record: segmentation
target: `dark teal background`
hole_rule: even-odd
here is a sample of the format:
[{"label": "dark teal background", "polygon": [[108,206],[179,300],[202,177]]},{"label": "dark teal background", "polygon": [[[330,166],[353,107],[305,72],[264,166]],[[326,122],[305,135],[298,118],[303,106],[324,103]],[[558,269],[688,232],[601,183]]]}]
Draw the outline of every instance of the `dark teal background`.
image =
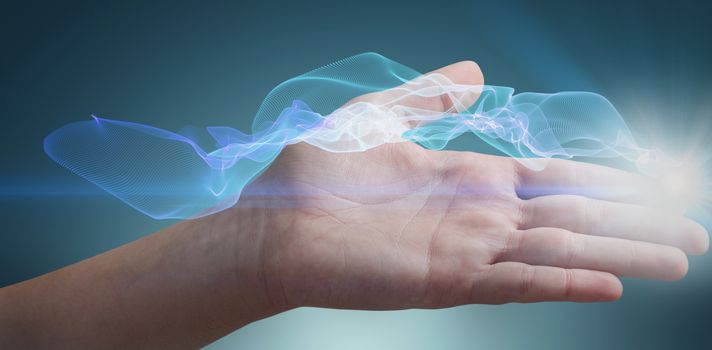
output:
[{"label": "dark teal background", "polygon": [[[288,3],[264,2],[119,2],[71,1],[46,3],[20,1],[0,3],[0,286],[8,285],[70,264],[143,236],[172,223],[147,218],[53,163],[42,151],[42,138],[58,126],[95,115],[144,123],[176,131],[185,126],[227,125],[247,129],[262,97],[279,82],[329,62],[364,51],[375,51],[424,72],[461,59],[473,59],[482,66],[487,83],[512,86],[521,91],[589,90],[603,94],[613,102],[642,142],[680,149],[701,140],[701,149],[709,149],[711,111],[712,4],[682,1],[487,1],[459,2],[383,1]],[[471,306],[435,311],[369,312],[301,309],[253,324],[214,344],[216,348],[283,349],[407,349],[698,348],[711,347],[712,259],[708,256],[691,258],[691,270],[685,280],[674,283],[626,280],[622,301],[596,305],[559,304]]]}]

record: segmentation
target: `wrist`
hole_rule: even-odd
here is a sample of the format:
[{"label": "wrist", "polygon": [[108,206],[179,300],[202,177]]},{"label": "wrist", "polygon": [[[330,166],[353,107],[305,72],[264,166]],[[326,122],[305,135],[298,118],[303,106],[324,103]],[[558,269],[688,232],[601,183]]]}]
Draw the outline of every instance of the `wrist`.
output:
[{"label": "wrist", "polygon": [[241,314],[239,328],[252,322],[289,310],[286,304],[276,301],[271,295],[268,268],[265,260],[269,253],[269,247],[265,239],[268,235],[269,222],[264,209],[250,204],[248,200],[241,199],[239,203],[233,207],[221,212],[199,219],[205,221],[200,224],[206,232],[202,234],[214,235],[213,240],[221,247],[215,249],[222,252],[219,264],[227,269],[224,274],[229,280],[229,287],[234,293],[234,301]]}]

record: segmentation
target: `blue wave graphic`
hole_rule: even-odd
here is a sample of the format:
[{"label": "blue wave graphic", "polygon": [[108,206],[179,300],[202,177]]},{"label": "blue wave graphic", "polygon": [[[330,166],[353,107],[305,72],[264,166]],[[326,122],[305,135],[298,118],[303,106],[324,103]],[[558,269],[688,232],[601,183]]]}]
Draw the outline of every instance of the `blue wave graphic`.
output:
[{"label": "blue wave graphic", "polygon": [[[97,185],[138,210],[154,218],[195,218],[229,208],[237,202],[244,187],[267,168],[287,145],[302,142],[333,152],[359,152],[388,143],[416,142],[429,149],[440,150],[450,141],[465,133],[473,133],[502,152],[534,170],[541,165],[536,158],[619,157],[632,161],[650,156],[650,152],[637,146],[629,129],[615,108],[602,96],[590,92],[528,93],[515,94],[513,88],[455,84],[442,75],[434,74],[425,75],[375,53],[364,53],[328,65],[288,80],[277,86],[266,96],[255,117],[251,135],[227,126],[207,127],[217,146],[214,150],[206,150],[186,136],[142,124],[99,118],[69,124],[47,135],[44,145],[46,153],[56,162]],[[452,102],[452,109],[438,111],[415,107],[407,101],[414,98],[440,98],[444,95]],[[356,97],[375,92],[383,92],[377,102]]]}]

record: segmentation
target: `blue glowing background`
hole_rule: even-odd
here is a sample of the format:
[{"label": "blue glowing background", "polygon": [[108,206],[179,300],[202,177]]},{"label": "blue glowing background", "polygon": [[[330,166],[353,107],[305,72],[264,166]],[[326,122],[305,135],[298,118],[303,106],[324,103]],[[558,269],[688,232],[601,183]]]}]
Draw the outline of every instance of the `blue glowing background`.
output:
[{"label": "blue glowing background", "polygon": [[[544,1],[393,2],[246,4],[224,2],[201,6],[187,2],[156,4],[75,1],[59,4],[7,3],[0,14],[3,53],[0,57],[0,115],[4,123],[0,131],[0,221],[0,284],[7,285],[69,264],[148,234],[172,222],[152,220],[55,164],[43,152],[42,138],[58,127],[94,114],[147,124],[202,138],[201,130],[186,125],[232,125],[246,132],[264,95],[279,82],[326,62],[372,50],[423,72],[461,59],[474,59],[481,65],[488,83],[516,87],[518,91],[591,91],[607,97],[615,105],[640,142],[678,150],[710,149],[712,69],[708,63],[712,50],[711,5],[703,2],[591,1]],[[672,283],[627,280],[622,301],[603,305],[550,304],[464,307],[435,311],[367,312],[301,309],[249,326],[214,344],[214,348],[411,349],[531,348],[703,348],[712,345],[708,335],[712,310],[712,257],[691,258],[690,274],[683,281]]]}]

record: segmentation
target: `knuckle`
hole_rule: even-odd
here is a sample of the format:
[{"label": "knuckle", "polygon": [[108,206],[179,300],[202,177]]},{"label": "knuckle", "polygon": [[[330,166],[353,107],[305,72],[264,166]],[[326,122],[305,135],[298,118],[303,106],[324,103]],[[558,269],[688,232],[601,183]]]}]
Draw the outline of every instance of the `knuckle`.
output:
[{"label": "knuckle", "polygon": [[518,292],[520,296],[525,296],[531,294],[533,287],[534,280],[535,276],[535,267],[528,265],[522,265],[520,272],[519,285]]},{"label": "knuckle", "polygon": [[571,297],[575,282],[575,275],[574,271],[567,269],[563,269],[563,276],[564,280],[563,289],[563,299],[568,299]]},{"label": "knuckle", "polygon": [[531,205],[532,201],[522,200],[518,200],[517,205],[517,219],[515,223],[517,228],[521,229],[525,229],[529,227],[529,223],[533,221],[532,220],[536,213],[536,206]]},{"label": "knuckle", "polygon": [[494,261],[499,261],[506,260],[510,254],[519,250],[521,246],[523,238],[521,231],[515,230],[509,230],[505,235],[504,243],[502,248],[498,256]]},{"label": "knuckle", "polygon": [[569,234],[563,234],[565,242],[563,248],[563,252],[565,264],[566,267],[572,267],[577,265],[578,257],[582,248],[582,241],[581,237],[576,234],[569,233]]}]

